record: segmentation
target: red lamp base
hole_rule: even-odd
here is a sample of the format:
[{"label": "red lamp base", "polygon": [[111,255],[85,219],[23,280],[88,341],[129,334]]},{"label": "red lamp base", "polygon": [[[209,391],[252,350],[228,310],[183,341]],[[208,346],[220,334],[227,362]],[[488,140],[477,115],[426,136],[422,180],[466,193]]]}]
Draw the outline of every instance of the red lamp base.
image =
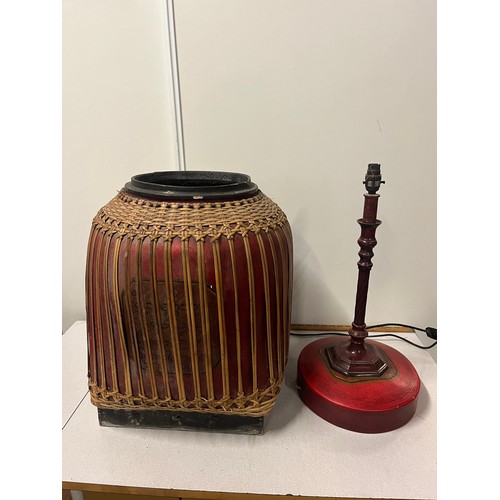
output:
[{"label": "red lamp base", "polygon": [[415,369],[408,359],[398,351],[386,345],[373,341],[365,341],[383,351],[389,360],[388,367],[382,375],[366,377],[344,375],[332,368],[324,350],[338,343],[346,342],[346,339],[335,339],[330,337],[312,342],[303,349],[298,359],[297,380],[297,390],[304,404],[323,419],[339,427],[362,433],[381,433],[396,429],[407,423],[415,414],[420,387],[420,379]]}]

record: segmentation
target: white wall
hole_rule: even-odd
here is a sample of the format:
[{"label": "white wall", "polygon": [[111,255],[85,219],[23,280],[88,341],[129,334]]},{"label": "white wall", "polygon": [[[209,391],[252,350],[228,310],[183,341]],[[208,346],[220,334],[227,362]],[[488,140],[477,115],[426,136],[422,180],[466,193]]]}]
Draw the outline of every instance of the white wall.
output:
[{"label": "white wall", "polygon": [[256,183],[284,209],[291,221],[295,245],[295,268],[293,322],[349,324],[353,318],[357,271],[359,227],[355,221],[361,216],[364,190],[362,183],[368,162],[381,163],[386,185],[380,190],[379,217],[383,223],[378,230],[367,312],[368,323],[396,321],[426,326],[436,325],[436,6],[434,0],[211,0],[184,0],[176,3],[177,35],[187,168],[234,170],[250,173]]},{"label": "white wall", "polygon": [[63,0],[63,188],[62,192],[63,234],[63,332],[75,321],[85,318],[84,289],[85,258],[91,222],[99,209],[110,200],[132,175],[153,170],[178,169],[175,142],[174,118],[165,4],[163,0]]},{"label": "white wall", "polygon": [[[213,0],[184,0],[174,2],[187,168],[249,172],[255,182],[285,210],[293,227],[295,250],[293,322],[343,324],[352,322],[357,273],[359,227],[355,220],[361,216],[364,190],[362,183],[368,162],[380,162],[386,184],[380,189],[379,218],[384,222],[378,230],[367,310],[367,323],[398,321],[423,326],[436,325],[436,4],[428,0]],[[63,206],[65,327],[84,316],[83,277],[87,236],[93,214],[136,172],[176,168],[163,2],[155,0],[64,1],[64,60],[65,86]]]}]

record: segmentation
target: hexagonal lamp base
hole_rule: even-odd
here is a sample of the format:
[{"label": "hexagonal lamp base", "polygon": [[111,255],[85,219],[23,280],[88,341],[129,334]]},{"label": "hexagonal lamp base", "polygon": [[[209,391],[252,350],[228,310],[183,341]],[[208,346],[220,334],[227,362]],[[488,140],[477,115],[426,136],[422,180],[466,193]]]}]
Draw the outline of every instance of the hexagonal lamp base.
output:
[{"label": "hexagonal lamp base", "polygon": [[390,360],[384,355],[383,351],[378,349],[375,345],[364,342],[357,344],[352,343],[350,339],[345,341],[336,343],[325,349],[325,354],[332,368],[343,375],[350,376],[380,376],[387,370],[390,364]]}]

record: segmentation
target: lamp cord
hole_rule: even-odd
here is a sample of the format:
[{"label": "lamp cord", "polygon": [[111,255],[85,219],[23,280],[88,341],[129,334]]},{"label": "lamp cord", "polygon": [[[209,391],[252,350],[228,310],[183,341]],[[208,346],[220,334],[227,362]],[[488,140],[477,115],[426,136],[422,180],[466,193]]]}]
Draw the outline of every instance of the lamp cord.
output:
[{"label": "lamp cord", "polygon": [[[368,338],[393,337],[402,340],[420,349],[427,350],[432,348],[437,345],[437,334],[437,329],[432,327],[422,328],[400,323],[384,323],[366,327],[367,330],[383,327],[396,326],[409,328],[426,333],[428,337],[436,340],[434,343],[428,346],[421,346],[401,336],[392,333],[380,334],[369,334]],[[296,336],[303,337],[324,336],[329,335],[350,336],[347,333],[331,331],[317,332],[304,334],[300,333],[291,332],[291,335]]]}]

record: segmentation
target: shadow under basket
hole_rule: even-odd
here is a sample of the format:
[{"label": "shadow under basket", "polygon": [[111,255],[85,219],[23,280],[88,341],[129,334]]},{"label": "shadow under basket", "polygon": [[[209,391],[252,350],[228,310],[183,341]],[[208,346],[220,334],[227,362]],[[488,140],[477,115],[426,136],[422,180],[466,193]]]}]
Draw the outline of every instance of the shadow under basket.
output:
[{"label": "shadow under basket", "polygon": [[259,434],[264,430],[264,418],[273,408],[281,386],[288,357],[292,284],[292,236],[290,226],[283,211],[244,174],[224,172],[178,171],[143,174],[134,177],[94,218],[89,238],[86,271],[86,292],[90,401],[97,407],[100,425]]}]

